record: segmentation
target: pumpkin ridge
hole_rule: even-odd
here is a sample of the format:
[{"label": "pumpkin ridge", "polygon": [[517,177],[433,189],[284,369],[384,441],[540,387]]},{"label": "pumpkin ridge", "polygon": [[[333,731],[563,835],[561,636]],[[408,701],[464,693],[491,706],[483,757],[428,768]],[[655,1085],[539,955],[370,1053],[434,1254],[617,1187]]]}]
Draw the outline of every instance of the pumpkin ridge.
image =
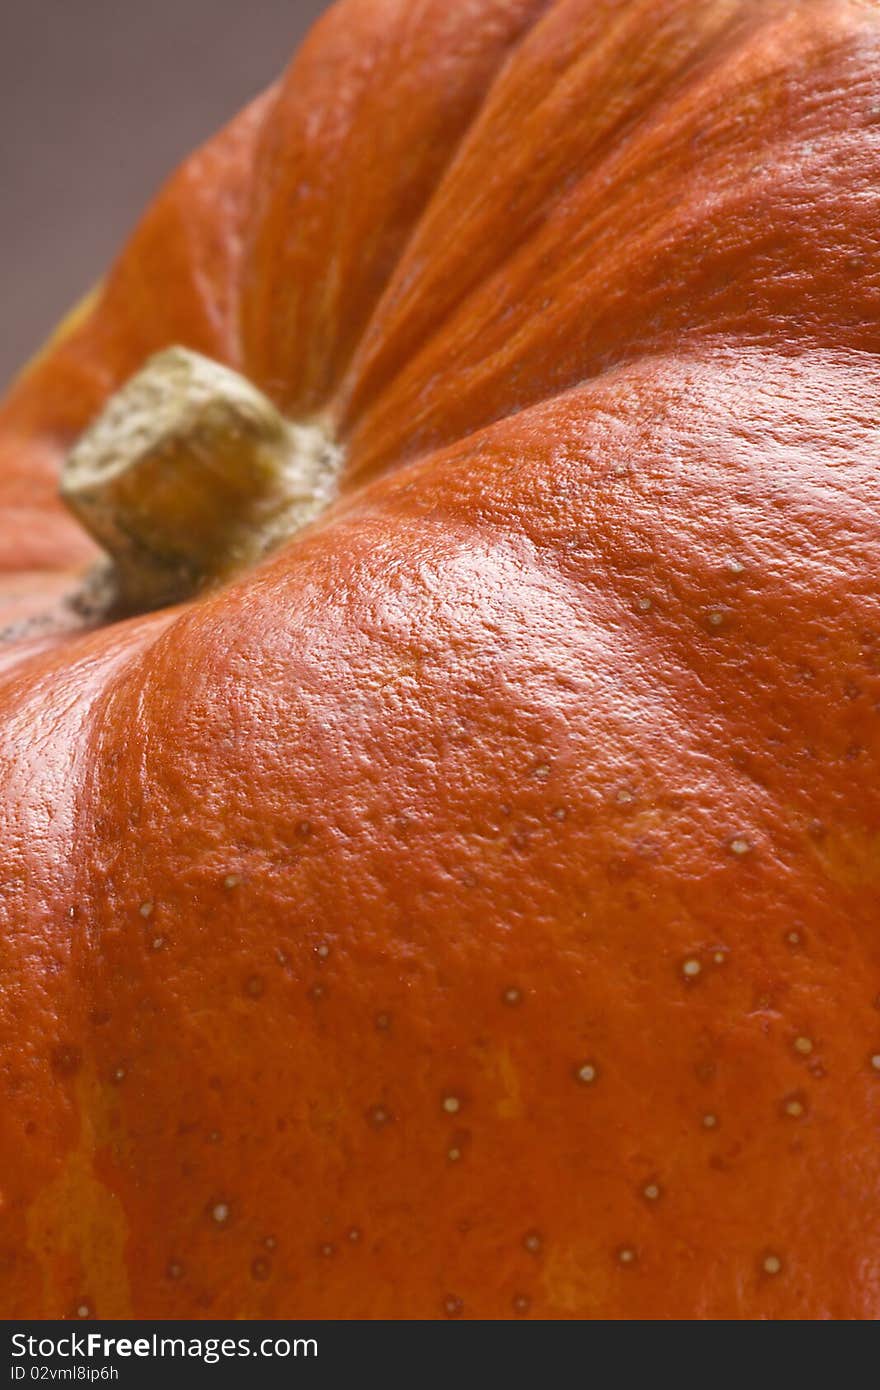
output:
[{"label": "pumpkin ridge", "polygon": [[[379,395],[394,388],[395,372],[386,365],[389,355],[399,362],[398,370],[427,345],[486,283],[463,266],[460,273],[445,277],[453,292],[446,294],[443,309],[417,337],[407,333],[405,309],[402,325],[384,320],[394,309],[398,277],[408,291],[407,260],[416,259],[420,242],[430,235],[430,222],[443,196],[454,198],[455,167],[465,161],[471,143],[478,144],[481,125],[489,123],[502,81],[513,76],[509,70],[530,40],[540,38],[540,25],[536,25],[500,70],[487,97],[433,195],[402,254],[394,274],[376,306],[334,403],[334,412],[341,416],[343,434],[356,430],[360,414],[374,406]],[[648,108],[620,119],[620,126],[602,132],[596,143],[594,161],[578,173],[578,181],[596,178],[605,162],[613,161],[620,146],[639,131],[651,128],[679,101],[686,99],[690,90],[711,79],[714,70],[731,56],[727,43],[741,31],[741,45],[748,44],[769,18],[762,3],[753,16],[754,0],[745,0],[746,8],[730,16],[725,26],[706,35],[705,51],[690,52],[680,81],[671,81],[669,89],[663,88]],[[517,236],[508,235],[501,258],[494,253],[485,278],[503,277],[507,264],[550,219],[554,209],[569,191],[567,184],[553,184],[531,217],[519,221]],[[596,61],[592,52],[573,55],[572,66],[591,65]],[[380,338],[380,357],[373,360],[369,341],[372,334]],[[555,0],[554,8],[544,16],[543,23],[550,24],[565,0]],[[619,17],[621,30],[635,22],[627,7]],[[383,378],[377,384],[372,380],[377,373]],[[645,9],[651,9],[652,0],[646,0]]]},{"label": "pumpkin ridge", "polygon": [[[427,451],[458,437],[462,421],[469,429],[568,386],[619,360],[670,347],[679,337],[740,334],[772,344],[781,332],[783,308],[793,331],[803,338],[837,307],[838,326],[828,324],[827,339],[870,332],[870,277],[856,279],[866,315],[845,314],[832,280],[834,260],[845,261],[847,250],[840,221],[830,220],[825,237],[810,221],[810,206],[831,203],[834,163],[852,163],[851,188],[864,179],[872,164],[869,138],[857,135],[870,94],[868,61],[877,15],[821,0],[834,21],[829,42],[807,11],[784,9],[773,48],[755,47],[758,75],[729,69],[729,86],[749,98],[764,66],[772,79],[769,92],[747,109],[751,133],[749,145],[740,131],[733,164],[724,113],[717,113],[727,143],[708,149],[702,176],[712,200],[703,209],[689,144],[701,108],[680,103],[678,168],[653,140],[641,152],[642,163],[652,155],[649,174],[618,157],[619,197],[585,219],[582,199],[559,205],[541,233],[461,306],[435,341],[426,343],[346,434],[355,469],[371,470],[402,451]],[[791,291],[782,308],[772,301],[805,276],[785,278],[788,257],[799,266],[805,242],[825,259],[800,296]],[[840,111],[830,132],[823,123],[822,106],[803,97],[798,77],[809,75]],[[865,258],[869,213],[852,193],[852,252]],[[596,294],[584,299],[579,319],[563,300],[563,276],[586,287],[594,276]],[[738,225],[754,240],[754,255],[747,261],[740,249],[732,266],[727,224]],[[663,196],[663,183],[673,178],[691,192],[681,208]],[[724,298],[736,284],[743,326],[737,329]],[[750,208],[757,199],[768,201],[767,221],[756,226]],[[602,274],[588,254],[587,236],[599,238]],[[632,314],[625,306],[644,298],[652,305],[653,315]],[[786,163],[766,148],[770,137],[781,140]],[[803,312],[803,297],[812,290],[812,318]],[[675,291],[654,304],[667,278]],[[828,142],[829,149],[810,143],[814,130]],[[703,294],[684,292],[689,275]],[[541,269],[562,264],[551,279]],[[647,216],[656,224],[653,234],[642,224]],[[625,262],[619,250],[622,236],[628,249]],[[775,107],[765,116],[769,96],[775,96]],[[852,136],[842,117],[851,112]]]},{"label": "pumpkin ridge", "polygon": [[[384,285],[378,290],[372,311],[365,320],[359,335],[351,344],[346,358],[339,360],[336,371],[341,384],[333,394],[327,408],[327,415],[335,422],[344,411],[344,403],[347,394],[345,385],[348,372],[381,309],[382,303],[412,245],[417,241],[432,204],[441,192],[450,174],[483,114],[497,86],[531,36],[563,0],[540,0],[534,17],[512,45],[491,78],[480,101],[452,149],[406,239],[400,248],[394,265],[390,268]],[[338,432],[342,438],[344,430],[337,425]]]},{"label": "pumpkin ridge", "polygon": [[[294,146],[302,137],[306,114],[295,107],[300,84],[320,90],[322,80],[309,65],[315,49],[323,46],[321,56],[328,71],[338,64],[333,90],[326,93],[324,119],[337,122],[336,140],[345,152],[344,164],[333,175],[335,215],[327,228],[321,220],[313,235],[320,237],[321,265],[303,277],[303,266],[314,248],[308,242],[291,250],[287,244],[296,207],[297,185],[287,191],[282,228],[270,226],[273,200],[281,200],[285,170],[279,167],[279,131],[268,126],[256,154],[258,172],[243,268],[245,292],[240,313],[245,350],[244,373],[290,417],[307,423],[327,409],[363,328],[412,231],[506,58],[555,0],[479,0],[465,12],[438,0],[423,5],[416,24],[411,7],[400,3],[369,7],[356,0],[346,0],[324,12],[282,79],[279,105],[284,118],[286,97],[292,109],[289,139]],[[418,162],[403,161],[408,178],[428,163],[432,145],[442,149],[442,163],[426,188],[417,188],[417,208],[399,205],[400,189],[395,190],[384,213],[395,236],[403,231],[400,243],[384,251],[391,262],[376,269],[368,255],[375,247],[360,247],[355,261],[343,242],[328,244],[328,236],[341,238],[347,218],[340,214],[358,209],[350,175],[359,171],[349,111],[381,101],[374,69],[377,49],[386,67],[389,60],[385,45],[396,35],[396,58],[404,49],[400,27],[417,38],[430,24],[439,31],[438,48],[452,57],[463,78],[484,68],[479,91],[468,94],[467,85],[449,95],[457,133],[450,149],[446,149],[444,126],[436,121],[446,104],[421,112],[430,132],[429,148],[421,148]],[[335,261],[348,254],[349,272],[364,262],[375,272],[369,286],[359,285],[356,304],[350,276],[341,275]],[[369,81],[358,67],[349,71],[352,37],[355,31],[365,52],[372,53]],[[321,306],[292,297],[282,322],[280,288],[311,290],[316,283]],[[269,327],[288,344],[283,353],[266,338]],[[293,268],[278,269],[284,253],[295,257]],[[311,137],[317,147],[324,131],[318,121]],[[334,104],[340,88],[346,99],[339,110]],[[306,318],[310,331],[302,332],[297,316]],[[386,140],[393,132],[393,117],[385,126]],[[325,171],[314,170],[313,181],[320,183]],[[266,274],[262,263],[272,263],[273,275]],[[337,160],[340,152],[334,144],[330,161]],[[455,107],[458,101],[467,106],[464,115]],[[299,353],[298,371],[291,366]]]}]

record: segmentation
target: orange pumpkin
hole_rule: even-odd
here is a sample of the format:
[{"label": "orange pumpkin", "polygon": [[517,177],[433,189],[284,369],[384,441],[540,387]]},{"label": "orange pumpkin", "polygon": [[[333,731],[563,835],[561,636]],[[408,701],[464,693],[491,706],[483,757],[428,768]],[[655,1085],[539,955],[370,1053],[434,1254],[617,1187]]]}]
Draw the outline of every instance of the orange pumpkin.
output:
[{"label": "orange pumpkin", "polygon": [[[319,23],[282,81],[184,166],[153,205],[102,289],[12,390],[0,418],[4,640],[1,699],[3,870],[0,1305],[6,1316],[201,1317],[877,1318],[880,1314],[880,933],[880,10],[865,0],[345,0]],[[189,576],[194,596],[122,619],[68,605],[97,551],[56,496],[61,463],[83,430],[108,430],[104,404],[154,353],[175,344],[230,366],[334,459],[336,495],[269,555],[231,577],[241,535],[217,572]],[[203,483],[207,510],[241,532],[244,515]],[[184,504],[173,488],[148,503],[159,529]],[[208,431],[201,458],[209,473],[221,447]]]}]

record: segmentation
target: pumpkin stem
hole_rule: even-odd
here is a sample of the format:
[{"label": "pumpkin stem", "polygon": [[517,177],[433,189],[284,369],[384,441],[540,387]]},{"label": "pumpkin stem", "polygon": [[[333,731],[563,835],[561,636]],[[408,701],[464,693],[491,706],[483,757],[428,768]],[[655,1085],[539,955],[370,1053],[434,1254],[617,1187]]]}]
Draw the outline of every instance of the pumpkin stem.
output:
[{"label": "pumpkin stem", "polygon": [[341,457],[320,428],[289,424],[264,395],[236,372],[180,346],[157,353],[111,399],[68,456],[61,477],[61,497],[109,557],[113,606],[126,612],[141,611],[182,600],[252,564],[317,515],[332,495]]}]

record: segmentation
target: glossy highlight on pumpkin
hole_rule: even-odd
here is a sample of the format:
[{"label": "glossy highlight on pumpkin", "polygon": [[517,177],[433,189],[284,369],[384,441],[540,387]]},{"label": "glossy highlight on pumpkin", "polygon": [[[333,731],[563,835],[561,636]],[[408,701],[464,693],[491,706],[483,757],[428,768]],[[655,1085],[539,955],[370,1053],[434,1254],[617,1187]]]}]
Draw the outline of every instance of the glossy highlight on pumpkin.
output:
[{"label": "glossy highlight on pumpkin", "polygon": [[[346,0],[320,21],[283,78],[171,178],[79,320],[21,377],[0,411],[2,876],[0,952],[0,1309],[6,1317],[873,1319],[880,1315],[877,1108],[880,1103],[880,364],[880,10],[862,0]],[[67,602],[97,553],[56,497],[62,460],[108,400],[155,352],[179,344],[241,372],[298,428],[320,427],[345,456],[336,500],[268,560],[199,600],[113,624],[82,617]]]}]

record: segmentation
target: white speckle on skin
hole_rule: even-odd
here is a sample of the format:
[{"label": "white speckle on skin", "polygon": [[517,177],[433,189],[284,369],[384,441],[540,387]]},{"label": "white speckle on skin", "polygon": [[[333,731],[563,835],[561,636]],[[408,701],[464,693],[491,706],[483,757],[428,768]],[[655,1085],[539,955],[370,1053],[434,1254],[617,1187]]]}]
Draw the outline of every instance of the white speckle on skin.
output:
[{"label": "white speckle on skin", "polygon": [[794,1097],[784,1103],[784,1111],[786,1115],[797,1118],[803,1116],[805,1107],[802,1102]]},{"label": "white speckle on skin", "polygon": [[682,964],[682,972],[685,977],[689,979],[694,979],[701,973],[702,967],[699,961],[695,958],[689,958]]},{"label": "white speckle on skin", "polygon": [[264,1238],[263,1244],[266,1249],[272,1251],[277,1247],[277,1240],[274,1236],[270,1235]]},{"label": "white speckle on skin", "polygon": [[528,1252],[533,1254],[537,1253],[541,1250],[543,1242],[539,1232],[531,1231],[526,1234],[523,1239],[523,1245]]},{"label": "white speckle on skin", "polygon": [[726,562],[726,568],[730,573],[738,575],[743,573],[745,569],[744,565],[737,557],[729,557]]},{"label": "white speckle on skin", "polygon": [[652,1182],[647,1184],[643,1187],[642,1192],[645,1198],[650,1201],[654,1201],[658,1200],[661,1194],[661,1189],[657,1183]]},{"label": "white speckle on skin", "polygon": [[149,918],[152,914],[154,910],[154,901],[145,901],[140,904],[139,911],[140,915],[144,918]]},{"label": "white speckle on skin", "polygon": [[790,931],[786,936],[786,941],[791,945],[799,945],[801,942],[801,936],[799,932],[795,931]]},{"label": "white speckle on skin", "polygon": [[362,1233],[359,1228],[353,1227],[348,1230],[347,1235],[348,1241],[354,1244],[360,1242]]},{"label": "white speckle on skin", "polygon": [[461,1102],[459,1098],[453,1095],[448,1095],[443,1098],[442,1105],[445,1112],[451,1114],[457,1114],[461,1107]]},{"label": "white speckle on skin", "polygon": [[456,1147],[452,1147],[447,1152],[447,1157],[449,1161],[456,1162],[460,1160],[461,1156],[461,1150]]},{"label": "white speckle on skin", "polygon": [[724,621],[724,613],[719,610],[711,610],[708,615],[708,620],[711,626],[716,627],[720,627]]},{"label": "white speckle on skin", "polygon": [[636,607],[639,612],[647,612],[651,610],[652,606],[652,600],[647,597],[641,597],[636,602]]},{"label": "white speckle on skin", "polygon": [[772,1276],[779,1274],[782,1268],[782,1261],[776,1254],[769,1254],[763,1259],[762,1267],[765,1273]]},{"label": "white speckle on skin", "polygon": [[91,1309],[89,1305],[84,1302],[77,1307],[76,1312],[77,1317],[82,1319],[87,1318],[91,1315]]},{"label": "white speckle on skin", "polygon": [[596,1080],[598,1072],[594,1063],[590,1062],[585,1062],[577,1068],[576,1075],[578,1080],[584,1084],[591,1084]]},{"label": "white speckle on skin", "polygon": [[223,885],[225,889],[230,890],[238,886],[241,880],[239,876],[235,874],[228,874],[223,881]]},{"label": "white speckle on skin", "polygon": [[703,1114],[702,1121],[702,1126],[706,1129],[713,1129],[717,1127],[718,1121],[717,1116],[712,1113]]},{"label": "white speckle on skin", "polygon": [[211,1209],[211,1215],[214,1222],[221,1225],[226,1223],[229,1217],[230,1211],[228,1204],[224,1202],[217,1202]]},{"label": "white speckle on skin", "polygon": [[325,960],[329,957],[330,951],[330,947],[325,942],[316,947],[316,954],[320,959]]},{"label": "white speckle on skin", "polygon": [[725,963],[727,959],[725,952],[719,950],[713,953],[713,960],[716,965],[721,965]]},{"label": "white speckle on skin", "polygon": [[619,1262],[624,1265],[628,1265],[634,1263],[636,1259],[636,1253],[634,1249],[630,1247],[623,1247],[617,1251],[617,1257]]},{"label": "white speckle on skin", "polygon": [[183,1274],[183,1266],[177,1261],[171,1261],[167,1267],[167,1276],[173,1280],[177,1280],[181,1278]]},{"label": "white speckle on skin", "polygon": [[795,1039],[793,1046],[796,1052],[801,1055],[806,1056],[812,1053],[814,1046],[813,1040],[806,1036],[800,1036]]},{"label": "white speckle on skin", "polygon": [[331,1258],[335,1253],[335,1247],[330,1243],[324,1243],[320,1248],[321,1255],[325,1258]]},{"label": "white speckle on skin", "polygon": [[632,803],[634,799],[634,793],[630,788],[624,787],[619,790],[616,794],[616,802],[620,805],[626,805]]},{"label": "white speckle on skin", "polygon": [[151,944],[151,948],[155,951],[163,949],[166,943],[166,938],[163,936],[157,936],[152,939]]},{"label": "white speckle on skin", "polygon": [[870,1063],[873,1070],[880,1072],[880,1053],[874,1053],[870,1059]]},{"label": "white speckle on skin", "polygon": [[502,997],[504,1002],[509,1005],[515,1005],[521,1002],[522,996],[521,991],[515,987],[509,987],[504,992]]},{"label": "white speckle on skin", "polygon": [[729,843],[730,850],[734,855],[741,856],[748,854],[751,850],[752,846],[749,840],[745,836],[737,835],[732,838]]},{"label": "white speckle on skin", "polygon": [[118,1083],[124,1080],[126,1076],[126,1070],[123,1066],[119,1066],[114,1069],[112,1076],[113,1081]]}]

